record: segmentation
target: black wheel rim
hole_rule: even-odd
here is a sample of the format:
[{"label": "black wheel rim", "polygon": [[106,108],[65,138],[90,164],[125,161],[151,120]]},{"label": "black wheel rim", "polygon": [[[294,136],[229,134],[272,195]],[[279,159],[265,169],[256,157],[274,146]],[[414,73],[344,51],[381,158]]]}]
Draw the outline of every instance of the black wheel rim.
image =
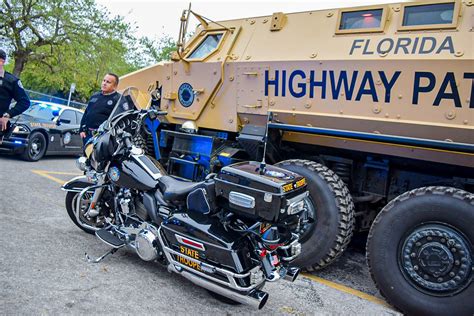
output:
[{"label": "black wheel rim", "polygon": [[306,197],[305,200],[305,207],[304,211],[300,214],[300,224],[299,228],[297,232],[300,236],[299,240],[304,243],[311,235],[317,224],[316,207],[314,203],[310,197]]},{"label": "black wheel rim", "polygon": [[38,135],[36,135],[30,139],[29,142],[29,154],[32,159],[36,159],[40,157],[41,156],[44,149],[44,140]]},{"label": "black wheel rim", "polygon": [[399,254],[399,264],[404,276],[410,284],[425,293],[434,296],[450,296],[463,290],[471,283],[473,272],[473,253],[472,248],[463,235],[455,229],[443,223],[432,223],[420,226],[413,230],[405,239],[401,247]]}]

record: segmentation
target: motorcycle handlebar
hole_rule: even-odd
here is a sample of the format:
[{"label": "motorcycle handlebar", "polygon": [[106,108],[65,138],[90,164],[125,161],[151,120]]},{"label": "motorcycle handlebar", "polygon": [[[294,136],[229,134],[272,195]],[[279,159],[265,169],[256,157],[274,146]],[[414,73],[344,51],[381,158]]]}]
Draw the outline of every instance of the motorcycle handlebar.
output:
[{"label": "motorcycle handlebar", "polygon": [[151,120],[155,120],[158,116],[165,116],[169,113],[166,111],[152,110],[148,110],[147,114],[145,115],[148,116]]}]

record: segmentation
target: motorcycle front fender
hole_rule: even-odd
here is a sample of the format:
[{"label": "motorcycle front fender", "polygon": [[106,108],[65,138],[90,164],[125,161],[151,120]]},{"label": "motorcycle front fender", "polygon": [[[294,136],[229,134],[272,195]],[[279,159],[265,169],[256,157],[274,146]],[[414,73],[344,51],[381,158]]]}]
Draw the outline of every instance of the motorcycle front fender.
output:
[{"label": "motorcycle front fender", "polygon": [[[88,180],[86,176],[82,175],[84,176],[79,176],[72,179],[65,183],[61,188],[62,190],[70,192],[81,192],[84,188],[96,185],[96,183],[94,183]],[[92,189],[91,192],[94,192],[94,189]]]}]

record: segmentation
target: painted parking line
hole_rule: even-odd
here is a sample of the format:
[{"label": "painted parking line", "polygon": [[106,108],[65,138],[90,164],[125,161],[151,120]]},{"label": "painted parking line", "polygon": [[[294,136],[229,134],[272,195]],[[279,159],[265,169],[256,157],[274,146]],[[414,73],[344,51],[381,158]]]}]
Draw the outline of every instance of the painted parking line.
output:
[{"label": "painted parking line", "polygon": [[371,302],[376,304],[381,305],[390,309],[393,310],[393,307],[388,304],[388,303],[381,299],[361,291],[339,284],[319,277],[306,273],[302,273],[301,275],[312,280],[316,282],[327,286],[337,290],[360,298]]},{"label": "painted parking line", "polygon": [[50,171],[40,170],[31,170],[31,172],[32,172],[62,185],[67,181],[65,181],[63,180],[53,176],[50,174],[60,175],[64,175],[77,176],[82,175],[77,173],[63,172]]},{"label": "painted parking line", "polygon": [[[301,275],[315,282],[319,283],[337,290],[360,298],[393,310],[393,307],[388,304],[388,303],[381,299],[361,291],[339,284],[316,276],[306,273],[302,273]],[[82,175],[77,173],[61,172],[50,171],[38,170],[30,170],[34,173],[37,174],[62,185],[66,182],[65,181],[51,175],[51,174],[58,175],[68,175],[77,176]]]}]

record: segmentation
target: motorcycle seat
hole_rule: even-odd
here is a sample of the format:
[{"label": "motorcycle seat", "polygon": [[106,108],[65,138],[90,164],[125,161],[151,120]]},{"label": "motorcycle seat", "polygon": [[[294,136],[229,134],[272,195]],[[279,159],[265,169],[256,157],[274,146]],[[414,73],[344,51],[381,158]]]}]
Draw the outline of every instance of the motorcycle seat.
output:
[{"label": "motorcycle seat", "polygon": [[162,176],[159,180],[159,186],[163,194],[164,199],[168,201],[185,201],[188,194],[198,187],[202,185],[203,182],[192,182],[182,181],[174,178],[170,176]]}]

